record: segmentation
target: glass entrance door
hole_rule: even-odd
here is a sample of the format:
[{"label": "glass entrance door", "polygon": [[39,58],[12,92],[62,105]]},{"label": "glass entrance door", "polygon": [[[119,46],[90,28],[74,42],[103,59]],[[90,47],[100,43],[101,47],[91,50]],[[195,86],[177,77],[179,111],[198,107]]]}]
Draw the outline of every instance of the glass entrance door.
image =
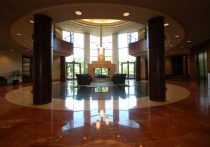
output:
[{"label": "glass entrance door", "polygon": [[197,77],[198,75],[197,79],[197,83],[201,85],[207,84],[208,75],[207,64],[207,51],[203,51],[205,52],[202,52],[198,54],[197,55],[197,69],[196,67],[197,71]]},{"label": "glass entrance door", "polygon": [[66,65],[66,70],[67,74],[65,75],[67,75],[67,79],[76,79],[76,75],[75,77],[76,74],[81,74],[81,63],[75,62],[67,62]]},{"label": "glass entrance door", "polygon": [[121,65],[121,73],[126,74],[127,74],[127,78],[131,79],[135,78],[135,69],[136,71],[135,66],[135,62],[122,62]]}]

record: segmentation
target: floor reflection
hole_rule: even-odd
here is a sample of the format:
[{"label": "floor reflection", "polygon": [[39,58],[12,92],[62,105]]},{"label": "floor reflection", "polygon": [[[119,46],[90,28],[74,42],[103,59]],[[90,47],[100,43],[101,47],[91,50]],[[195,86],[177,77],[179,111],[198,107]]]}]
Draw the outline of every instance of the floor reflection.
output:
[{"label": "floor reflection", "polygon": [[[148,96],[148,86],[146,82],[139,83],[129,80],[126,84],[125,86],[119,85],[112,85],[104,86],[102,85],[107,85],[107,83],[103,84],[100,84],[100,86],[77,86],[74,81],[69,81],[65,83],[58,83],[53,85],[53,98],[61,99],[65,99],[65,106],[69,109],[73,111],[89,110],[93,111],[94,110],[99,110],[103,109],[112,110],[114,109],[127,110],[136,106],[137,100],[138,99],[142,97]],[[113,105],[113,104],[115,100],[118,104],[117,105]],[[86,108],[85,109],[85,104],[86,104],[90,105]]]},{"label": "floor reflection", "polygon": [[69,98],[73,98],[78,100],[87,99],[91,97],[98,99],[109,99],[112,97],[116,98],[116,99],[120,98],[124,98],[125,99],[131,96],[134,96],[138,98],[148,96],[148,86],[147,82],[136,82],[132,80],[128,80],[127,82],[126,80],[126,85],[116,85],[104,83],[95,84],[88,86],[78,86],[76,82],[77,81],[68,81],[65,83],[61,83],[53,84],[53,98],[65,99]]},{"label": "floor reflection", "polygon": [[[140,128],[140,123],[134,120],[131,120],[129,117],[129,110],[122,110],[104,109],[106,110],[104,113],[104,110],[100,110],[98,113],[98,110],[82,111],[84,110],[78,111],[74,111],[73,114],[73,120],[67,123],[63,126],[62,131],[68,131],[68,130],[76,128],[85,126],[86,125],[95,125],[96,130],[97,129],[100,129],[101,127],[108,126],[121,125],[133,128]],[[103,114],[100,113],[103,112]]]},{"label": "floor reflection", "polygon": [[147,92],[148,87],[146,82],[138,83],[130,80],[124,85],[118,85],[118,86],[108,83],[94,83],[89,86],[78,86],[76,82],[70,81],[62,84],[58,83],[53,83],[53,98],[52,102],[47,104],[41,105],[33,105],[33,97],[31,92],[32,86],[23,87],[9,92],[5,95],[5,99],[12,103],[23,106],[34,108],[54,110],[63,110],[68,111],[71,115],[71,119],[63,125],[63,130],[67,130],[73,128],[77,128],[82,126],[89,125],[95,128],[96,122],[103,126],[107,123],[101,120],[101,116],[100,112],[103,110],[104,117],[103,120],[108,119],[109,125],[110,127],[117,126],[117,124],[134,128],[140,127],[140,123],[131,114],[132,111],[139,108],[148,108],[156,106],[164,105],[176,102],[184,99],[188,97],[190,93],[187,89],[183,87],[170,84],[166,84],[167,88],[166,95],[166,102],[155,102],[148,99]]},{"label": "floor reflection", "polygon": [[[140,124],[138,122],[129,119],[129,109],[136,107],[137,103],[137,99],[148,95],[148,90],[147,92],[148,87],[146,82],[138,83],[131,80],[126,81],[126,85],[115,85],[104,83],[98,83],[88,86],[77,86],[76,81],[70,81],[63,83],[54,84],[53,89],[53,98],[60,98],[65,99],[65,107],[73,111],[73,121],[68,123],[63,127],[63,131],[83,126],[86,124],[94,124],[98,124],[102,125],[108,122],[109,125],[116,123],[120,125],[128,126],[134,128],[139,128]],[[103,116],[101,116],[101,111],[103,111]]]}]

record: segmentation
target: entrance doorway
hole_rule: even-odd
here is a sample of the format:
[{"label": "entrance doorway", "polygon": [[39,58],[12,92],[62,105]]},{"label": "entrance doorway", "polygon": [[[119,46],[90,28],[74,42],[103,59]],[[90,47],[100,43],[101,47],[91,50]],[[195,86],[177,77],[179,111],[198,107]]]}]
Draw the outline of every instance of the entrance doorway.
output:
[{"label": "entrance doorway", "polygon": [[187,76],[188,74],[188,68],[187,59],[187,55],[185,54],[181,55],[176,55],[171,57],[172,69],[172,75],[175,76]]},{"label": "entrance doorway", "polygon": [[207,78],[208,80],[207,76],[208,72],[207,67],[207,51],[203,51],[205,52],[202,52],[196,55],[196,61],[197,77],[197,83],[201,85],[202,84],[207,84]]},{"label": "entrance doorway", "polygon": [[127,74],[127,77],[126,78],[130,79],[134,79],[136,77],[135,72],[136,71],[135,66],[135,62],[131,62],[127,61],[128,62],[121,62],[121,73],[126,74]]},{"label": "entrance doorway", "polygon": [[66,73],[67,71],[66,75],[67,77],[66,78],[70,80],[76,79],[76,75],[75,77],[76,74],[81,74],[81,63],[77,62],[66,62]]}]

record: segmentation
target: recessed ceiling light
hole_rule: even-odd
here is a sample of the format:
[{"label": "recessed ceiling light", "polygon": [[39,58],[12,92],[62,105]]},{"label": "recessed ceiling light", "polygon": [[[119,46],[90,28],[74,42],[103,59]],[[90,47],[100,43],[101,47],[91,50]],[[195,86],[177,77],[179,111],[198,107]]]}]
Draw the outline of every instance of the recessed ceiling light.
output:
[{"label": "recessed ceiling light", "polygon": [[128,12],[124,12],[123,15],[125,17],[127,17],[131,14]]},{"label": "recessed ceiling light", "polygon": [[179,38],[180,36],[179,35],[175,35],[175,38]]},{"label": "recessed ceiling light", "polygon": [[111,24],[114,23],[112,24],[119,22],[123,21],[122,20],[112,19],[83,19],[81,20],[89,23],[98,24]]},{"label": "recessed ceiling light", "polygon": [[12,49],[9,51],[13,52],[15,50]]},{"label": "recessed ceiling light", "polygon": [[168,23],[164,23],[164,25],[165,27],[171,25]]},{"label": "recessed ceiling light", "polygon": [[191,43],[191,41],[189,40],[186,42]]},{"label": "recessed ceiling light", "polygon": [[28,21],[33,24],[35,22],[32,20]]},{"label": "recessed ceiling light", "polygon": [[15,34],[18,36],[22,36],[22,34],[20,33]]},{"label": "recessed ceiling light", "polygon": [[82,12],[80,11],[75,11],[75,14],[78,15],[82,15]]}]

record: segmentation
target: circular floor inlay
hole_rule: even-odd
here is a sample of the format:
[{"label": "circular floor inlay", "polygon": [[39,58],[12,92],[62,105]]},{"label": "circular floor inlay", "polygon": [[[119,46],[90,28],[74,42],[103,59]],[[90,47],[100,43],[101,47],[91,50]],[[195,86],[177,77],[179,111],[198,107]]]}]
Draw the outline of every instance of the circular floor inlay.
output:
[{"label": "circular floor inlay", "polygon": [[[134,95],[130,94],[125,98],[115,98],[111,97],[107,99],[102,98],[104,99],[99,98],[104,94],[102,93],[101,93],[95,97],[86,98],[81,100],[78,100],[72,97],[67,97],[64,99],[60,99],[54,98],[51,103],[42,105],[33,105],[32,92],[31,94],[32,86],[25,87],[14,90],[7,93],[5,97],[9,102],[19,105],[24,106],[35,108],[49,109],[56,110],[70,110],[74,111],[87,110],[91,110],[100,109],[101,106],[105,106],[110,107],[107,109],[112,109],[127,110],[131,109],[140,108],[150,107],[163,105],[180,101],[186,98],[190,95],[190,93],[186,88],[179,86],[171,84],[166,84],[167,89],[166,92],[166,101],[164,102],[157,102],[149,100],[148,96],[139,98]],[[86,103],[88,104],[86,107]]]}]

